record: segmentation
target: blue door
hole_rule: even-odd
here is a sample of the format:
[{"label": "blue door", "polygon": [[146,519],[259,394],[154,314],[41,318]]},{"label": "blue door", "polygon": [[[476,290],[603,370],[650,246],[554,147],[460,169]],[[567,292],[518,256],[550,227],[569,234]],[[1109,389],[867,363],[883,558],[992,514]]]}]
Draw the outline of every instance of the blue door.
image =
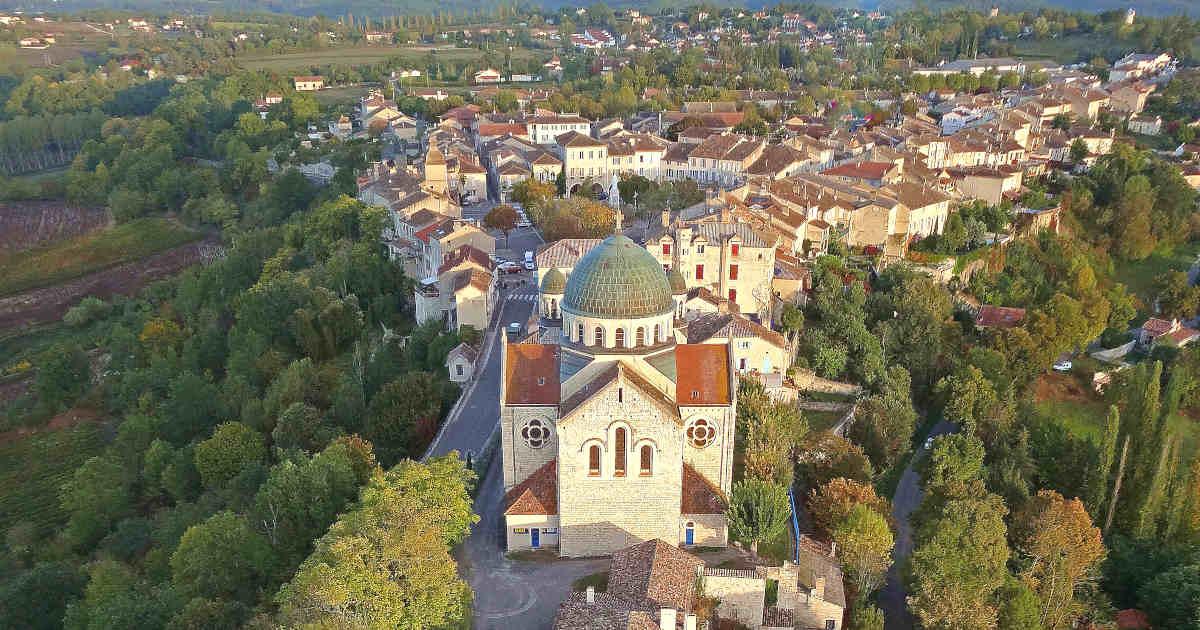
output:
[{"label": "blue door", "polygon": [[694,544],[694,527],[693,523],[689,522],[685,528],[685,544],[690,546]]},{"label": "blue door", "polygon": [[536,528],[530,528],[531,542],[531,548],[536,549],[540,548],[540,529]]}]

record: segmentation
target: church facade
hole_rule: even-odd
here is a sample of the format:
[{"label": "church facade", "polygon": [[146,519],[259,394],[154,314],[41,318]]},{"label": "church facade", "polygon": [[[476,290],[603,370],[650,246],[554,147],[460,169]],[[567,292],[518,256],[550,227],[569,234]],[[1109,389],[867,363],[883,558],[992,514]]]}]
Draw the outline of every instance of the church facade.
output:
[{"label": "church facade", "polygon": [[502,345],[501,431],[507,549],[555,548],[564,557],[605,555],[643,541],[657,539],[698,546],[727,545],[726,500],[732,481],[736,408],[736,377],[728,344],[677,344],[673,331],[680,295],[658,261],[648,251],[622,235],[611,236],[583,256],[567,275],[557,271],[543,275],[541,290],[542,329],[529,341]]}]

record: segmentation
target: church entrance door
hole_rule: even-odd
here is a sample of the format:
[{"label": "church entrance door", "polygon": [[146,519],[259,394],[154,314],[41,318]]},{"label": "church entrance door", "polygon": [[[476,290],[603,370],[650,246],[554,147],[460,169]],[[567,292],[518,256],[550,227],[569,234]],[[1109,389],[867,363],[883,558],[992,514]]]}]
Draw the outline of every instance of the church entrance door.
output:
[{"label": "church entrance door", "polygon": [[531,544],[531,548],[536,549],[540,548],[540,528],[530,528]]}]

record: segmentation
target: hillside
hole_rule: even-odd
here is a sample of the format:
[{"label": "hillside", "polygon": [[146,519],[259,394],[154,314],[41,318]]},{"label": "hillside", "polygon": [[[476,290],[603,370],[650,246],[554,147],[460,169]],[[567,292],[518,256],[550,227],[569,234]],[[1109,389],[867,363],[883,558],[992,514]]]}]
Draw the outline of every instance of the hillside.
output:
[{"label": "hillside", "polygon": [[[511,6],[512,2],[496,0],[406,0],[399,2],[384,0],[200,0],[192,2],[184,0],[70,0],[60,1],[38,0],[27,2],[4,0],[0,2],[0,10],[22,9],[32,11],[73,12],[96,9],[143,11],[166,13],[267,12],[308,16],[315,15],[339,16],[349,13],[360,16],[374,16],[404,14],[469,13],[483,9],[489,11],[501,4]],[[1005,11],[1031,10],[1046,6],[1064,9],[1092,12],[1122,10],[1132,6],[1143,15],[1166,15],[1189,14],[1200,17],[1200,4],[1192,0],[1088,0],[922,0],[920,4],[934,10],[967,6],[984,10],[996,3]],[[919,3],[914,0],[816,0],[819,5],[887,10],[908,9]],[[607,3],[614,8],[635,7],[650,13],[662,8],[679,8],[683,5],[663,0],[613,0]],[[541,0],[530,4],[553,10],[566,6],[586,6],[593,3],[589,0]],[[759,0],[741,3],[718,0],[709,4],[758,8],[775,4]]]}]

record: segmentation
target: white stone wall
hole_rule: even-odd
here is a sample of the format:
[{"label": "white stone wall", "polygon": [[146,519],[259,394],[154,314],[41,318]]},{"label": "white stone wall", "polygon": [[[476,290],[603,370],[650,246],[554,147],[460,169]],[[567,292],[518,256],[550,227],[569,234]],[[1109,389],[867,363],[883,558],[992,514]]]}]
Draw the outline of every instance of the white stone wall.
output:
[{"label": "white stone wall", "polygon": [[683,544],[686,540],[685,532],[687,523],[693,523],[693,546],[704,547],[724,547],[728,545],[727,524],[725,514],[682,514],[680,521],[679,543]]},{"label": "white stone wall", "polygon": [[697,448],[684,439],[683,454],[685,461],[717,487],[728,495],[732,484],[732,470],[734,454],[735,426],[735,407],[680,407],[680,414],[684,421],[685,428],[694,420],[702,418],[711,423],[715,423],[718,430],[717,438],[707,447]]},{"label": "white stone wall", "polygon": [[[504,486],[506,492],[514,486],[525,480],[534,472],[557,456],[558,452],[558,445],[555,433],[556,408],[547,406],[503,406],[501,412],[501,440],[503,462]],[[550,430],[550,442],[541,448],[534,449],[527,444],[521,433],[528,421],[535,418],[541,420]]]},{"label": "white stone wall", "polygon": [[[573,341],[580,343],[578,325],[583,324],[584,337],[581,343],[593,348],[595,339],[595,327],[603,328],[604,348],[617,348],[616,338],[618,329],[624,330],[624,344],[621,348],[634,348],[637,340],[636,332],[639,327],[644,330],[644,345],[652,345],[666,341],[671,335],[672,311],[656,316],[631,319],[620,319],[579,316],[563,310],[563,331]],[[654,331],[656,324],[660,335],[655,340]]]},{"label": "white stone wall", "polygon": [[761,577],[721,576],[704,576],[703,581],[705,596],[719,599],[720,603],[717,608],[718,615],[723,619],[733,619],[750,628],[755,629],[762,627],[763,613],[765,605],[766,581]]},{"label": "white stone wall", "polygon": [[[561,555],[574,557],[612,554],[615,550],[653,538],[679,540],[680,504],[682,475],[681,430],[672,415],[620,379],[558,424],[559,463],[558,468]],[[626,476],[614,476],[615,430],[619,425],[628,429]],[[651,444],[655,450],[653,475],[639,475],[639,452],[642,444]],[[599,446],[602,454],[602,469],[599,476],[589,476],[588,448],[593,445]],[[622,401],[618,402],[618,388]]]},{"label": "white stone wall", "polygon": [[559,543],[559,520],[557,516],[523,515],[510,515],[505,518],[506,540],[506,550],[510,551],[531,550],[531,529],[538,528],[540,536],[539,548],[558,547]]}]

